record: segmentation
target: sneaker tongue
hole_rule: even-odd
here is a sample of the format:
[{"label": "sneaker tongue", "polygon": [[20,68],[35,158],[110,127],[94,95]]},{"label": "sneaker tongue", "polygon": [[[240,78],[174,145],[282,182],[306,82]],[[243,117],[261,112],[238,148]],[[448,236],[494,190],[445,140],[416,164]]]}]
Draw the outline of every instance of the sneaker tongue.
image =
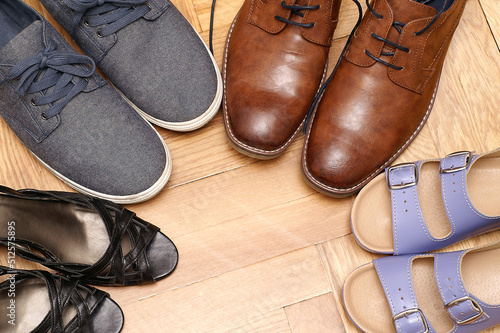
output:
[{"label": "sneaker tongue", "polygon": [[43,39],[43,24],[41,20],[36,20],[7,43],[0,51],[0,63],[5,64],[14,65],[27,57],[35,54],[44,48]]}]

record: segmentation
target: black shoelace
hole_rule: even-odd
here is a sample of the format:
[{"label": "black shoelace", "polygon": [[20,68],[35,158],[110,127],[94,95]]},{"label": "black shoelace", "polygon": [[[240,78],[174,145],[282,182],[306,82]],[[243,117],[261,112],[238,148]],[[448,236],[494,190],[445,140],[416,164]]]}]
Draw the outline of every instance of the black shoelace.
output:
[{"label": "black shoelace", "polygon": [[213,46],[213,34],[214,18],[216,2],[216,0],[213,0],[211,10],[210,22],[209,41],[209,47],[212,54],[213,55],[214,55]]},{"label": "black shoelace", "polygon": [[361,5],[358,0],[352,0],[356,5],[358,9],[358,19],[350,34],[344,47],[332,72],[328,78],[320,88],[315,97],[306,116],[303,129],[303,133],[306,133],[308,123],[311,116],[316,106],[324,92],[327,86],[337,69],[354,34],[361,22],[363,14],[363,10]]},{"label": "black shoelace", "polygon": [[[286,5],[285,1],[281,1],[281,6],[286,9],[290,9],[291,13],[299,16],[304,17],[303,11],[308,10],[316,10],[320,8],[319,4],[314,6],[296,5],[297,4],[291,5]],[[213,0],[211,10],[210,24],[209,39],[209,47],[212,54],[214,54],[213,49],[213,33],[214,17],[216,2],[216,0]],[[305,28],[312,28],[315,24],[315,22],[307,23],[295,22],[277,15],[274,18],[285,23]]]},{"label": "black shoelace", "polygon": [[58,49],[57,43],[51,40],[48,46],[36,54],[19,61],[10,71],[8,76],[5,80],[0,82],[1,85],[9,80],[19,79],[19,83],[15,89],[16,93],[21,96],[28,94],[43,93],[32,99],[30,103],[34,106],[50,105],[51,107],[42,114],[42,119],[48,119],[58,115],[67,104],[77,95],[87,87],[89,78],[92,76],[95,70],[95,64],[93,60],[86,56],[75,53],[70,53],[64,52]]},{"label": "black shoelace", "polygon": [[[297,4],[292,5],[288,5],[284,2],[286,1],[281,1],[281,6],[286,9],[290,9],[291,10],[291,14],[293,14],[297,15],[301,17],[304,17],[304,13],[302,13],[302,11],[309,10],[316,10],[320,8],[319,4],[314,6],[296,5]],[[315,22],[307,23],[309,24],[297,22],[286,19],[280,16],[276,15],[275,18],[276,19],[285,23],[305,28],[312,28],[315,24]]]},{"label": "black shoelace", "polygon": [[[410,51],[408,48],[401,46],[374,33],[372,33],[371,36],[378,40],[388,44],[400,50],[408,53]],[[403,67],[396,66],[389,63],[375,56],[366,49],[365,48],[365,53],[371,58],[379,62],[396,70],[402,70]],[[402,29],[406,25],[400,22],[394,21],[392,25],[398,32],[401,35]],[[381,55],[384,56],[394,56],[395,52],[394,51],[388,52],[383,52],[382,50]],[[377,13],[373,12],[378,18]],[[380,20],[384,17],[379,17]],[[367,7],[371,10],[373,8]]]},{"label": "black shoelace", "polygon": [[[305,124],[304,123],[303,133],[306,133],[308,123],[313,111],[331,79],[336,71],[340,62],[343,57],[348,46],[354,34],[361,22],[363,14],[362,8],[360,2],[357,0],[352,0],[358,8],[358,21],[352,30],[344,47],[334,69],[329,77],[321,87],[315,97],[306,117]],[[444,0],[443,5],[431,21],[421,30],[415,33],[416,36],[421,35],[431,27],[448,7],[449,0]],[[405,52],[409,52],[410,50],[377,35],[372,32],[372,37],[385,42]],[[373,59],[399,71],[401,68],[388,63],[372,55],[369,51],[365,50],[365,53]],[[381,19],[384,17],[376,12],[370,5],[368,0],[366,0],[368,8],[377,18]],[[393,25],[400,34],[405,25],[400,22],[394,22]],[[420,0],[419,3],[427,4],[435,0]],[[381,55],[394,55],[394,52],[382,52]]]},{"label": "black shoelace", "polygon": [[[415,32],[415,36],[418,36],[425,32],[440,16],[443,12],[447,6],[449,0],[445,0],[442,7],[431,21],[421,31]],[[409,49],[375,34],[376,33],[372,33],[371,36],[378,40],[379,40],[394,47],[395,48],[405,52],[409,52]],[[402,70],[403,67],[396,66],[389,63],[385,61],[380,58],[375,56],[365,49],[365,53],[371,58],[383,64],[396,70]],[[398,32],[400,35],[405,24],[400,22],[395,21],[391,24]],[[383,15],[377,13],[374,9],[370,4],[368,0],[366,0],[367,6],[370,11],[379,19],[383,19]],[[393,51],[391,52],[381,52],[381,56],[394,56],[395,52]],[[420,3],[426,4],[434,0],[425,0]]]}]

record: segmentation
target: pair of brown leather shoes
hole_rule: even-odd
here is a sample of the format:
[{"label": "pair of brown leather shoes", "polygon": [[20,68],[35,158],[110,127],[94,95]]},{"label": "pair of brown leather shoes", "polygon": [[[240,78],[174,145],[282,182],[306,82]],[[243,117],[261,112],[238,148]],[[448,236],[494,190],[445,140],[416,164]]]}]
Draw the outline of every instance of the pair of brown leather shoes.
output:
[{"label": "pair of brown leather shoes", "polygon": [[[368,8],[360,25],[353,34],[335,70],[312,113],[307,128],[302,158],[302,169],[308,183],[317,190],[332,196],[346,196],[358,191],[387,166],[406,148],[419,132],[428,117],[433,104],[444,59],[453,34],[462,14],[466,0],[374,0]],[[328,54],[338,17],[341,0],[246,0],[230,28],[224,53],[223,74],[225,84],[223,113],[225,126],[230,142],[239,151],[254,158],[267,159],[277,157],[288,147],[299,132],[325,77]]]}]

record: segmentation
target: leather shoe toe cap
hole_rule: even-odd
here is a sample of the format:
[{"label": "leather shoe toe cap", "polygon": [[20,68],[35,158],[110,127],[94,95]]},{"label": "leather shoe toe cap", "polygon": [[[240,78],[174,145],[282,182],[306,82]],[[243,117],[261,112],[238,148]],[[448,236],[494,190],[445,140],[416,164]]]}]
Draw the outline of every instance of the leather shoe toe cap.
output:
[{"label": "leather shoe toe cap", "polygon": [[313,146],[309,146],[303,162],[303,172],[308,182],[317,189],[329,195],[336,196],[345,196],[353,194],[358,191],[372,178],[378,174],[378,170],[376,164],[372,158],[370,161],[370,154],[366,152],[364,153],[355,149],[348,149],[339,145],[331,144],[325,150],[325,147],[320,148]]}]

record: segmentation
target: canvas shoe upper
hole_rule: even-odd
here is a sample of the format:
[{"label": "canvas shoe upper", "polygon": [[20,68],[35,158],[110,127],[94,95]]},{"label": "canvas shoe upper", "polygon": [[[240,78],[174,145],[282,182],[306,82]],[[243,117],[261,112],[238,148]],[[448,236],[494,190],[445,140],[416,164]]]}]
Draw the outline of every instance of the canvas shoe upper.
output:
[{"label": "canvas shoe upper", "polygon": [[216,62],[199,35],[170,1],[162,0],[40,0],[47,10],[72,36],[85,53],[92,58],[114,86],[130,101],[139,113],[156,125],[176,131],[188,131],[196,129],[208,123],[218,111],[222,97],[222,83]]},{"label": "canvas shoe upper", "polygon": [[110,86],[95,71],[94,62],[88,56],[79,55],[43,17],[19,0],[0,0],[0,115],[21,141],[51,172],[79,191],[120,203],[138,202],[151,198],[163,188],[171,174],[171,159],[164,141],[152,126],[147,122]]}]

